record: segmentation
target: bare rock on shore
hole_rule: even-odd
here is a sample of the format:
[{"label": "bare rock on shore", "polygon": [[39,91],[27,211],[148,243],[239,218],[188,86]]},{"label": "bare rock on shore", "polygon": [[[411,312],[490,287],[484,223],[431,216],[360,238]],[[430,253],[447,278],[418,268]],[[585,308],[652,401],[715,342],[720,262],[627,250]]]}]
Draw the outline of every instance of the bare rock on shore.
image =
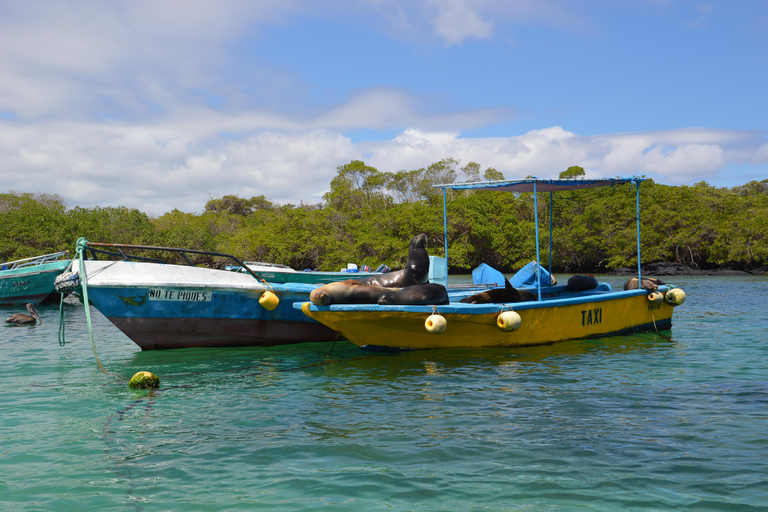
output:
[{"label": "bare rock on shore", "polygon": [[[657,262],[644,265],[642,268],[643,275],[663,276],[730,276],[765,275],[768,271],[768,267],[761,267],[748,271],[727,268],[703,269],[693,268],[687,265],[671,262]],[[637,268],[620,268],[607,273],[610,275],[623,276],[637,275]]]}]

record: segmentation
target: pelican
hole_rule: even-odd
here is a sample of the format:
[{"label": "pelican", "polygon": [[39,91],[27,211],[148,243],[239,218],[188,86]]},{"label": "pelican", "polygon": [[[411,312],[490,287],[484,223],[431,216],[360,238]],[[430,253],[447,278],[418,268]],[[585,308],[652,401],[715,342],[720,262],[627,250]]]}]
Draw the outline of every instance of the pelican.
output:
[{"label": "pelican", "polygon": [[26,307],[30,314],[17,313],[10,316],[6,321],[6,323],[16,324],[18,325],[35,324],[39,321],[42,325],[42,320],[39,315],[33,303],[27,303]]}]

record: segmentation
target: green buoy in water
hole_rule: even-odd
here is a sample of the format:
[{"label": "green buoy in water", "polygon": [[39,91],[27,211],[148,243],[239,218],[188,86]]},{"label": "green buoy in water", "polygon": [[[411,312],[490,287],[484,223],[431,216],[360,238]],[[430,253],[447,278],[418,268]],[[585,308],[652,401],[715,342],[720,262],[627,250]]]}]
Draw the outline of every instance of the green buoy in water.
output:
[{"label": "green buoy in water", "polygon": [[128,386],[134,389],[159,389],[160,381],[159,377],[148,371],[138,371],[130,380]]}]

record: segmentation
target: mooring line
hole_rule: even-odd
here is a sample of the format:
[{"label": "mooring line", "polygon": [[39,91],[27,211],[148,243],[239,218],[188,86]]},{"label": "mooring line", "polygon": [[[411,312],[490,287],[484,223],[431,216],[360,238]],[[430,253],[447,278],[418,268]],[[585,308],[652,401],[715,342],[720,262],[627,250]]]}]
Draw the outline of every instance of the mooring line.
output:
[{"label": "mooring line", "polygon": [[[153,390],[145,396],[134,401],[114,415],[110,415],[105,421],[101,439],[106,446],[105,453],[107,459],[115,460],[119,458],[109,452],[116,451],[118,447],[117,441],[110,442],[109,437],[109,433],[116,433],[116,431],[110,428],[113,419],[117,417],[119,421],[123,421],[126,414],[139,405],[146,401],[146,410],[147,414],[151,413],[155,398],[159,390]],[[122,462],[115,462],[116,468],[111,470],[119,477],[125,478],[128,485],[127,494],[130,499],[130,504],[136,511],[140,511],[144,510],[140,503],[139,498],[135,494],[137,487],[132,471],[132,467],[126,466],[121,467],[122,463],[128,462],[132,459],[124,456]]]},{"label": "mooring line", "polygon": [[654,316],[653,310],[651,310],[651,314],[654,327],[655,330],[657,335],[658,335],[664,339],[671,341],[672,340],[671,336],[666,336],[664,335],[659,331],[655,321],[655,314]]}]

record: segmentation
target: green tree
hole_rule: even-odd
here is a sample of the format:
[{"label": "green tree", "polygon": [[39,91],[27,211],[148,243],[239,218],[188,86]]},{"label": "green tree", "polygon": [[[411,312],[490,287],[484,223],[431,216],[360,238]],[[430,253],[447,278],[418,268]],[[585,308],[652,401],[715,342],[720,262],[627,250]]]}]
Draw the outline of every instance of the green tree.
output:
[{"label": "green tree", "polygon": [[249,199],[241,198],[236,195],[226,195],[220,198],[209,200],[206,204],[205,211],[215,213],[226,213],[231,215],[250,216],[255,210],[275,208],[274,204],[268,200],[262,195],[253,197]]},{"label": "green tree", "polygon": [[59,195],[25,193],[12,191],[6,194],[0,194],[0,255],[7,261],[15,260],[69,249],[63,237],[66,228],[65,213],[65,207],[63,199]]},{"label": "green tree", "polygon": [[361,161],[355,160],[343,166],[339,166],[337,176],[332,179],[330,191],[324,195],[324,200],[335,209],[352,213],[358,213],[385,206],[388,200],[384,192],[387,182],[387,176],[374,168],[366,165]]},{"label": "green tree", "polygon": [[480,164],[473,162],[469,162],[468,164],[461,168],[461,173],[463,176],[463,181],[468,182],[480,181],[480,168],[481,168]]},{"label": "green tree", "polygon": [[582,167],[578,166],[570,166],[566,171],[562,171],[559,175],[559,179],[575,179],[580,178],[585,176],[585,171]]},{"label": "green tree", "polygon": [[505,176],[499,171],[493,168],[489,168],[484,172],[483,179],[486,181],[500,181],[505,179]]}]

